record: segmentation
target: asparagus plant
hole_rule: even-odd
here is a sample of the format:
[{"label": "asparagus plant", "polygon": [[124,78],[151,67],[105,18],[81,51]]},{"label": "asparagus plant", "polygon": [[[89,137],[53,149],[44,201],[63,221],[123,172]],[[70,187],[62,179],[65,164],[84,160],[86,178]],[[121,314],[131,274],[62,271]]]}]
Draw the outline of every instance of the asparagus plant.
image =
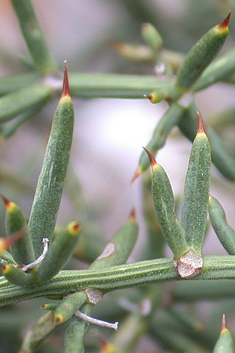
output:
[{"label": "asparagus plant", "polygon": [[[120,54],[131,60],[150,63],[155,66],[157,75],[100,74],[70,72],[68,78],[67,63],[64,64],[64,79],[58,70],[56,62],[49,50],[30,0],[11,0],[12,5],[18,18],[22,33],[34,64],[35,72],[1,77],[0,82],[0,109],[1,135],[4,142],[28,119],[36,114],[62,91],[55,114],[28,222],[20,206],[3,194],[2,198],[6,209],[6,238],[0,238],[0,253],[2,272],[0,280],[0,307],[35,298],[44,298],[43,308],[47,311],[27,332],[18,351],[22,353],[55,351],[40,343],[62,324],[67,323],[63,350],[60,346],[57,351],[70,352],[84,352],[84,337],[90,324],[117,330],[120,318],[120,330],[112,335],[101,330],[95,332],[93,339],[95,347],[88,346],[86,351],[119,352],[133,352],[143,334],[149,336],[168,352],[211,352],[234,353],[233,338],[226,326],[224,316],[220,338],[216,337],[214,329],[204,329],[195,312],[192,317],[177,307],[178,302],[187,303],[205,299],[234,298],[235,260],[235,232],[227,222],[225,213],[219,201],[209,194],[211,161],[225,178],[231,181],[235,181],[235,160],[213,127],[203,123],[193,95],[218,81],[232,82],[235,70],[233,49],[214,60],[224,43],[229,33],[230,12],[222,22],[211,29],[195,44],[186,56],[164,50],[164,42],[156,28],[150,22],[142,26],[142,38],[146,44],[138,46],[124,43],[114,43]],[[126,264],[136,242],[138,233],[138,224],[134,208],[125,223],[111,238],[105,247],[94,231],[88,236],[83,231],[83,224],[79,221],[73,221],[61,228],[56,228],[57,215],[65,182],[73,136],[74,111],[72,97],[148,98],[154,104],[165,100],[169,107],[155,128],[152,138],[142,152],[133,181],[142,174],[143,185],[144,215],[148,236],[139,261]],[[176,126],[184,136],[193,142],[185,182],[181,219],[177,215],[175,198],[167,173],[157,161],[156,154],[164,146],[171,131]],[[229,255],[223,256],[202,254],[207,228],[208,213],[215,232]],[[88,269],[63,269],[73,255],[78,259],[88,261]],[[115,294],[116,289],[126,291],[126,302],[121,307]],[[168,244],[174,257],[165,257],[165,249]],[[99,320],[91,316],[94,311],[97,315],[103,306]],[[114,322],[103,321],[110,315]],[[166,282],[174,282],[174,287],[169,287]],[[152,176],[148,173],[151,165]]]}]

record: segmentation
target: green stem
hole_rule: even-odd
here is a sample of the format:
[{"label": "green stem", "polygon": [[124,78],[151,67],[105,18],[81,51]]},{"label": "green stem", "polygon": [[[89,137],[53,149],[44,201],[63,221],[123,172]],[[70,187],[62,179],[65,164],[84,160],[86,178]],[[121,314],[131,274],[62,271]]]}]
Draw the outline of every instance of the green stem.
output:
[{"label": "green stem", "polygon": [[33,73],[29,72],[31,73],[14,74],[2,76],[0,79],[0,96],[7,94],[32,84],[36,81],[38,81],[38,75],[37,73]]},{"label": "green stem", "polygon": [[[70,72],[69,75],[71,96],[76,97],[93,98],[97,97],[102,98],[145,98],[150,95],[153,91],[162,91],[162,89],[167,89],[173,85],[174,79],[171,78],[163,80],[152,75],[138,75],[98,73],[84,73]],[[28,73],[26,74],[22,74],[10,75],[0,78],[0,95],[4,95],[25,87],[38,79],[37,73]],[[59,93],[59,79],[55,78],[55,84],[57,84],[58,91]],[[62,86],[62,75],[61,77],[61,88]]]},{"label": "green stem", "polygon": [[[138,262],[134,264],[128,264],[116,266],[108,269],[100,270],[82,270],[62,271],[51,280],[44,284],[38,285],[33,285],[23,288],[18,287],[10,284],[5,280],[0,278],[0,306],[8,305],[19,301],[49,295],[63,295],[88,288],[95,288],[103,290],[107,292],[113,290],[162,282],[172,281],[176,281],[181,279],[177,273],[173,265],[173,260],[169,258]],[[208,256],[204,257],[204,267],[201,274],[192,278],[191,280],[235,279],[235,256]]]},{"label": "green stem", "polygon": [[10,93],[0,98],[0,123],[11,120],[17,115],[37,104],[43,104],[49,100],[52,97],[54,90],[51,86],[42,82],[38,82]]},{"label": "green stem", "polygon": [[19,21],[20,27],[30,53],[39,71],[43,76],[50,73],[54,72],[56,69],[56,64],[54,59],[51,55],[46,43],[46,41],[37,19],[33,6],[30,0],[11,0],[13,6]]},{"label": "green stem", "polygon": [[163,80],[154,76],[145,76],[117,74],[89,73],[77,73],[73,72],[69,74],[69,78],[71,95],[76,97],[95,98],[93,97],[108,98],[145,98],[150,95],[152,91],[156,91],[171,86],[173,82],[173,79],[165,79]]}]

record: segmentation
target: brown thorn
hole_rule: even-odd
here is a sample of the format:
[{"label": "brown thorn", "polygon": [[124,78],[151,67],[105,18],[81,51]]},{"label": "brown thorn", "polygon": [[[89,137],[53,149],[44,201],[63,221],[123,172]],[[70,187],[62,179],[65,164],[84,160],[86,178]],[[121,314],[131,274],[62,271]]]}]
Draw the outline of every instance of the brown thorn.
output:
[{"label": "brown thorn", "polygon": [[147,152],[150,162],[152,168],[155,164],[157,164],[156,160],[155,159],[151,153],[150,154],[150,150],[149,152],[144,146],[143,149]]},{"label": "brown thorn", "polygon": [[0,195],[3,200],[6,207],[9,206],[10,202],[3,194],[0,194]]},{"label": "brown thorn", "polygon": [[221,332],[222,332],[226,329],[227,329],[226,325],[225,314],[223,314],[222,321]]},{"label": "brown thorn", "polygon": [[79,229],[80,225],[81,224],[77,223],[73,225],[73,230],[75,231]]},{"label": "brown thorn", "polygon": [[117,50],[117,51],[121,50],[124,45],[124,43],[118,41],[112,40],[109,41],[109,42],[111,46]]},{"label": "brown thorn", "polygon": [[70,96],[69,80],[68,79],[67,62],[65,59],[64,64],[64,76],[63,85],[61,97],[62,98],[66,96]]},{"label": "brown thorn", "polygon": [[224,21],[220,24],[219,25],[218,27],[222,29],[224,29],[228,28],[228,26],[230,19],[232,11],[229,11],[228,15],[227,16]]},{"label": "brown thorn", "polygon": [[137,168],[136,172],[134,174],[133,178],[131,179],[131,183],[132,185],[134,181],[141,175],[141,171],[140,168]]},{"label": "brown thorn", "polygon": [[200,115],[199,111],[197,111],[198,119],[198,132],[201,133],[205,133],[205,128],[203,123],[201,113]]},{"label": "brown thorn", "polygon": [[154,98],[152,93],[148,96],[147,97],[151,103],[153,102]]},{"label": "brown thorn", "polygon": [[129,220],[132,219],[136,220],[136,210],[134,206],[133,209],[131,211],[129,218],[128,217]]}]

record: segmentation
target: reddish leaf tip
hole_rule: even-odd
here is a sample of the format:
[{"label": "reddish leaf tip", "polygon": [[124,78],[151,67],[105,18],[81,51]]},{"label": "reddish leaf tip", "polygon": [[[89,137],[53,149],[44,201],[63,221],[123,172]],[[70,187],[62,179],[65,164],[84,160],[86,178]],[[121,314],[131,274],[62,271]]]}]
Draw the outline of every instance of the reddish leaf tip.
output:
[{"label": "reddish leaf tip", "polygon": [[144,147],[143,147],[146,152],[147,152],[150,162],[152,168],[156,163],[157,165],[157,163],[155,159],[151,153],[149,152],[151,151],[149,151]]},{"label": "reddish leaf tip", "polygon": [[133,178],[131,180],[131,184],[133,184],[136,179],[140,176],[142,172],[140,168],[137,168],[137,169],[134,174]]},{"label": "reddish leaf tip", "polygon": [[66,96],[70,96],[70,92],[68,76],[67,63],[66,59],[64,62],[64,76],[62,92],[61,97],[62,98]]},{"label": "reddish leaf tip", "polygon": [[225,29],[228,28],[229,23],[231,15],[232,12],[230,10],[227,16],[224,21],[220,24],[219,25],[218,27],[221,29]]},{"label": "reddish leaf tip", "polygon": [[6,246],[8,247],[12,245],[14,243],[20,240],[25,234],[25,229],[23,228],[21,229],[9,238],[6,238],[5,243],[6,241]]},{"label": "reddish leaf tip", "polygon": [[99,336],[98,338],[97,336],[97,339],[102,350],[105,351],[107,349],[108,345],[108,344],[107,340],[103,337]]},{"label": "reddish leaf tip", "polygon": [[55,318],[55,322],[58,323],[62,323],[63,321],[63,320],[61,315],[57,315]]},{"label": "reddish leaf tip", "polygon": [[4,195],[0,194],[0,195],[3,200],[6,207],[8,207],[10,203],[10,202]]},{"label": "reddish leaf tip", "polygon": [[203,123],[201,113],[200,115],[199,111],[197,111],[198,119],[198,132],[201,133],[205,133],[205,128]]},{"label": "reddish leaf tip", "polygon": [[225,314],[223,314],[222,321],[221,332],[222,332],[227,329],[226,324]]},{"label": "reddish leaf tip", "polygon": [[110,45],[118,51],[123,48],[124,43],[118,41],[112,40],[110,41]]},{"label": "reddish leaf tip", "polygon": [[1,267],[3,271],[6,269],[6,264],[1,264]]},{"label": "reddish leaf tip", "polygon": [[147,97],[151,103],[153,103],[154,97],[152,93],[148,96]]},{"label": "reddish leaf tip", "polygon": [[80,224],[79,223],[75,223],[73,226],[73,230],[76,231],[80,228]]},{"label": "reddish leaf tip", "polygon": [[147,23],[142,23],[141,27],[142,31],[146,31],[151,25],[150,23],[146,22]]},{"label": "reddish leaf tip", "polygon": [[136,211],[134,207],[131,211],[130,215],[128,219],[131,219],[136,220]]}]

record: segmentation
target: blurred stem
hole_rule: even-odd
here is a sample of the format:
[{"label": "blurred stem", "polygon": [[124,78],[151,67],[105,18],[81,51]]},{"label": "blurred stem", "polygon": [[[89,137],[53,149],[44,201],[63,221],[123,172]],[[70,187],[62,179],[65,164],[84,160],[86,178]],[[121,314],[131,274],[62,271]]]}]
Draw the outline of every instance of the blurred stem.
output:
[{"label": "blurred stem", "polygon": [[108,98],[145,98],[153,91],[160,89],[167,88],[171,87],[174,81],[173,79],[161,79],[154,76],[145,76],[131,75],[117,74],[83,73],[79,73],[71,72],[69,74],[71,95],[76,97],[95,98],[93,97]]},{"label": "blurred stem", "polygon": [[0,133],[0,136],[5,140],[11,137],[18,129],[22,124],[31,118],[37,115],[44,107],[47,103],[49,99],[49,97],[47,97],[43,100],[22,113],[18,115],[18,116],[8,123],[4,125]]},{"label": "blurred stem", "polygon": [[41,75],[44,76],[55,71],[57,67],[54,59],[51,55],[49,50],[44,36],[39,24],[32,4],[30,0],[11,0],[13,6],[17,16],[21,29],[23,35],[31,55]]},{"label": "blurred stem", "polygon": [[39,82],[23,88],[8,94],[0,98],[0,123],[11,120],[17,115],[37,104],[43,103],[51,98],[53,94],[54,90],[51,86],[42,82]]},{"label": "blurred stem", "polygon": [[[79,318],[75,317],[71,323],[68,327],[65,338],[64,347],[64,353],[77,353],[77,352],[81,353],[85,352],[83,341],[84,341],[84,337],[88,329],[90,324],[86,321],[82,320]],[[92,306],[88,304],[84,304],[81,310],[81,312],[89,316],[91,313]]]},{"label": "blurred stem", "polygon": [[33,84],[37,79],[38,81],[38,74],[34,73],[21,73],[23,74],[6,75],[1,77],[0,80],[0,96],[7,94],[27,86]]},{"label": "blurred stem", "polygon": [[[95,98],[142,98],[146,99],[146,96],[148,96],[154,91],[158,92],[164,89],[169,89],[173,86],[174,82],[173,78],[162,79],[155,76],[140,75],[94,73],[70,72],[69,74],[71,95],[74,97]],[[27,90],[27,86],[37,80],[38,76],[35,74],[30,73],[26,74],[21,74],[5,76],[0,79],[0,95],[8,94],[19,89]],[[62,76],[53,78],[50,75],[48,80],[44,80],[44,83],[51,85],[54,91],[59,93],[62,86]],[[29,87],[39,86],[41,84],[38,83]],[[28,95],[25,92],[24,97]]]},{"label": "blurred stem", "polygon": [[148,324],[150,319],[152,315],[160,304],[162,300],[163,294],[163,288],[161,284],[156,284],[158,285],[149,286],[143,298],[139,304],[139,310],[134,312],[130,313],[121,324],[119,329],[117,333],[115,333],[112,343],[120,349],[124,353],[128,353],[133,352],[142,336],[148,329]]},{"label": "blurred stem", "polygon": [[172,288],[171,295],[173,302],[195,302],[199,300],[214,300],[223,299],[234,298],[235,286],[234,281],[226,280],[214,280],[206,282],[204,281],[190,282],[187,281],[175,283],[174,287]]}]

